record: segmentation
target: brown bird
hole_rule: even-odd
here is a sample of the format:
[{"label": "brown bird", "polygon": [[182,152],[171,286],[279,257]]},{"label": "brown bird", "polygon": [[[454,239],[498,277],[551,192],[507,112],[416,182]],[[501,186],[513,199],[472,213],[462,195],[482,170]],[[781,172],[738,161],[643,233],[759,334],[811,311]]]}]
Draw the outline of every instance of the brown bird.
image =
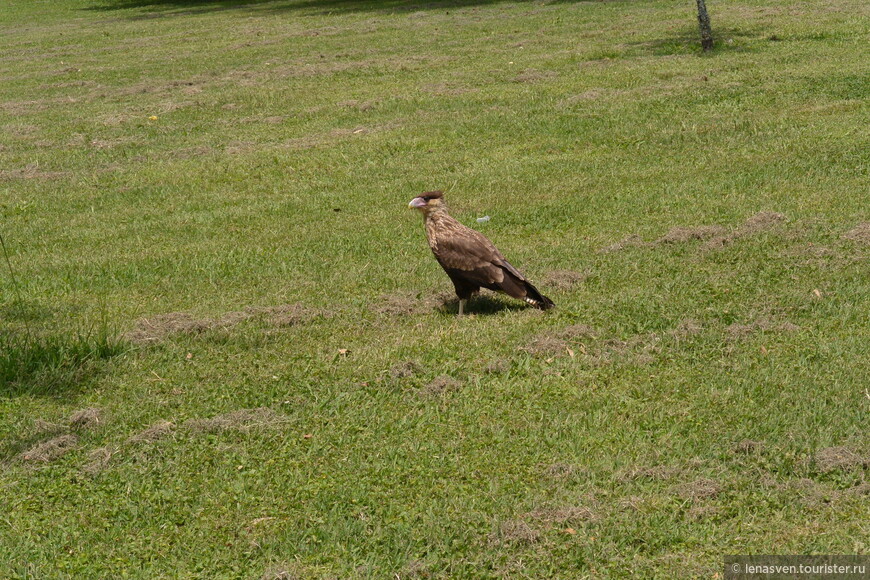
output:
[{"label": "brown bird", "polygon": [[459,301],[459,315],[463,315],[465,303],[482,287],[505,293],[512,297],[523,300],[534,307],[544,310],[554,307],[554,303],[540,292],[515,268],[508,262],[490,240],[480,233],[464,225],[449,215],[441,191],[431,191],[416,197],[409,203],[409,207],[419,209],[424,215],[424,222],[428,243],[439,263],[453,282]]}]

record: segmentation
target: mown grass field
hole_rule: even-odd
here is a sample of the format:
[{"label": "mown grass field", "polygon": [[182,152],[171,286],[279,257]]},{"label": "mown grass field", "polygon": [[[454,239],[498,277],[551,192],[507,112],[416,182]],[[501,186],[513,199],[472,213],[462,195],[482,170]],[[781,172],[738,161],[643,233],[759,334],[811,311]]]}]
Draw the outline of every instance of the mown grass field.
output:
[{"label": "mown grass field", "polygon": [[[717,49],[700,54],[693,1],[438,2],[101,0],[7,1],[0,6],[0,227],[9,257],[0,263],[0,578],[716,578],[725,554],[869,553],[870,363],[870,59],[866,58],[870,10],[863,0],[709,0]],[[487,234],[559,307],[545,314],[492,294],[471,304],[472,316],[457,318],[450,283],[428,251],[419,216],[405,207],[412,196],[443,188],[455,216]]]}]

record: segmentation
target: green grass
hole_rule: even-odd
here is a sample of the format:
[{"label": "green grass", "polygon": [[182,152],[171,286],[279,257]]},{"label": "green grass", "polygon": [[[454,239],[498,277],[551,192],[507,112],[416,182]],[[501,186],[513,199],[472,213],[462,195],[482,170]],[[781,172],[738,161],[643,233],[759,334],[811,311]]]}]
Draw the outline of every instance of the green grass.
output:
[{"label": "green grass", "polygon": [[[866,58],[869,8],[859,0],[715,2],[708,6],[717,40],[713,54],[700,54],[693,2],[461,2],[73,0],[40,3],[12,0],[0,6],[0,227],[17,283],[0,267],[0,576],[18,578],[375,578],[710,577],[721,572],[723,554],[868,553],[870,273],[867,236],[870,66]],[[444,188],[455,216],[486,233],[559,307],[544,314],[499,297],[482,298],[462,320],[436,298],[451,288],[426,246],[419,216],[405,208],[414,194]]]}]

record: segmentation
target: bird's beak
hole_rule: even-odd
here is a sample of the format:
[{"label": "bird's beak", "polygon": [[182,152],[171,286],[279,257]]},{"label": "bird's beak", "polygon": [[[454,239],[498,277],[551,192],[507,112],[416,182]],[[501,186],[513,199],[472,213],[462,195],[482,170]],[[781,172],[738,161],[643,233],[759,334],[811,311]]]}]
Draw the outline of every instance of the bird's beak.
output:
[{"label": "bird's beak", "polygon": [[414,208],[418,209],[422,208],[426,206],[426,201],[421,197],[414,197],[409,204],[409,208]]}]

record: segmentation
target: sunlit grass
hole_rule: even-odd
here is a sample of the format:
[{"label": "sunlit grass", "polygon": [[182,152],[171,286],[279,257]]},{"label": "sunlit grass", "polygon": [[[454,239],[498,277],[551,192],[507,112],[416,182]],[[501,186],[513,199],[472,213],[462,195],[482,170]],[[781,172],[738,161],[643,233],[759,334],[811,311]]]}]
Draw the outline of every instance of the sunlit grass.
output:
[{"label": "sunlit grass", "polygon": [[[385,2],[67,0],[47,4],[12,1],[0,8],[0,220],[9,260],[0,270],[0,508],[0,577],[370,578],[713,577],[727,553],[867,553],[867,393],[870,292],[867,235],[868,122],[865,5],[854,0],[789,5],[761,0],[709,4],[717,48],[700,54],[693,2]],[[491,295],[471,304],[473,316],[457,319],[448,281],[429,252],[418,215],[405,208],[414,194],[444,188],[454,216],[486,233],[558,306],[546,314]],[[89,423],[75,419],[83,408],[100,417]]]}]

